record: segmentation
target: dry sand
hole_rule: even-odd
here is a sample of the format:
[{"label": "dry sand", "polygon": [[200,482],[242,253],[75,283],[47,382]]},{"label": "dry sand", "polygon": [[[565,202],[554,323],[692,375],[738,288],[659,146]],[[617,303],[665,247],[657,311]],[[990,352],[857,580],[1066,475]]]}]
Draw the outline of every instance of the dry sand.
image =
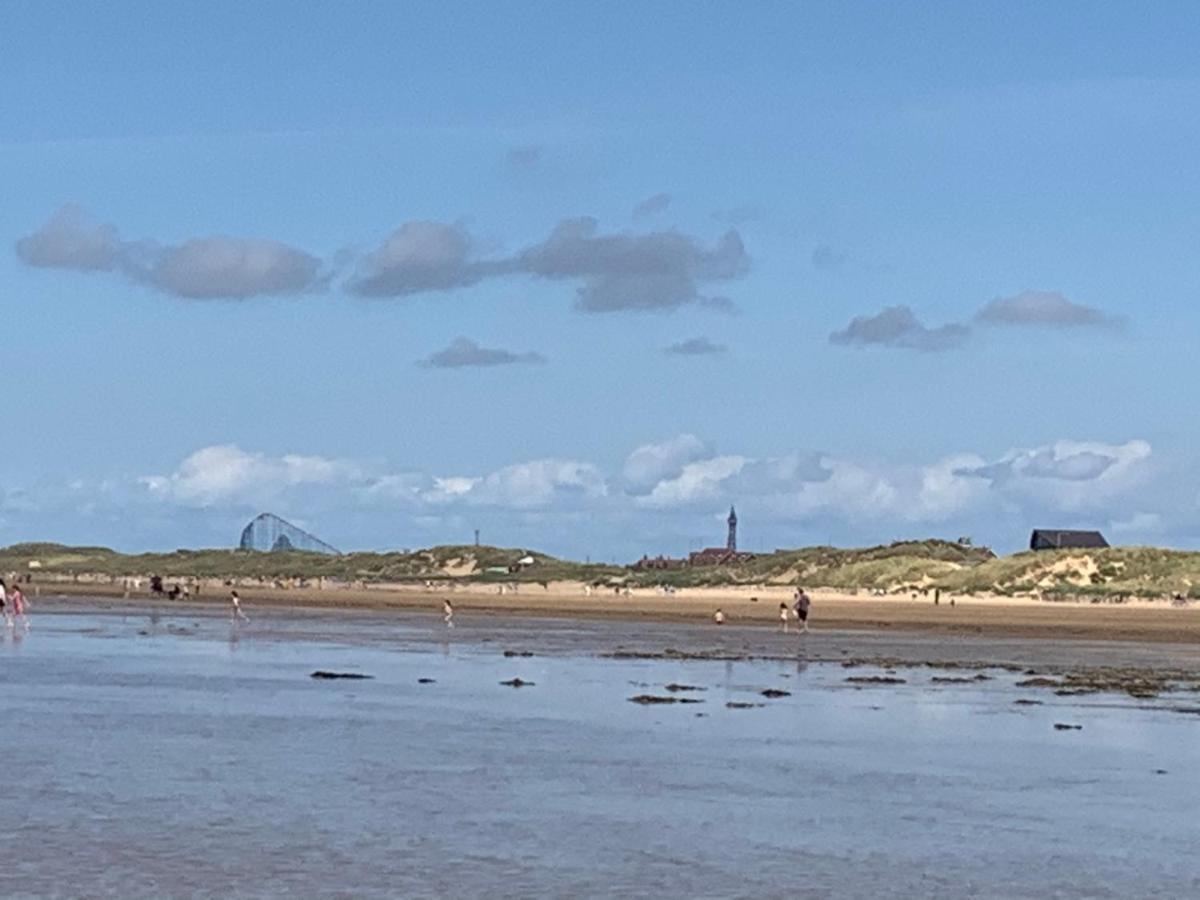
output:
[{"label": "dry sand", "polygon": [[[818,589],[810,592],[813,602],[810,624],[814,629],[891,630],[936,634],[1023,638],[1098,640],[1200,644],[1200,602],[1181,609],[1161,601],[1130,601],[1122,604],[1040,600],[991,596],[943,596],[936,607],[931,597],[855,595]],[[421,585],[378,585],[317,589],[296,589],[240,584],[236,586],[248,610],[255,606],[358,609],[376,611],[410,609],[440,610],[443,599],[449,598],[460,612],[657,621],[709,621],[717,607],[724,611],[729,625],[755,625],[778,628],[780,602],[790,604],[791,590],[785,587],[684,588],[669,597],[654,589],[635,589],[629,596],[601,590],[588,595],[581,584],[562,582],[548,585],[522,583],[516,592],[500,592],[496,585],[466,584],[428,588]],[[39,584],[32,602],[51,604],[56,597],[125,597],[120,585],[78,584]],[[198,603],[226,604],[229,588],[213,581],[205,585]],[[129,602],[170,603],[141,592],[129,596]]]}]

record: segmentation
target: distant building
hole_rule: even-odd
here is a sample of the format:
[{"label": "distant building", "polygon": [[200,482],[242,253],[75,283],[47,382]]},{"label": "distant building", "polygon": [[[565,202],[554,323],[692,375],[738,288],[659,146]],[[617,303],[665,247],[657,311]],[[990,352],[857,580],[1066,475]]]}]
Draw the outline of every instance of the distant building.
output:
[{"label": "distant building", "polygon": [[1103,536],[1099,531],[1035,529],[1032,533],[1030,543],[1030,549],[1034,551],[1060,549],[1095,549],[1106,548],[1110,546]]},{"label": "distant building", "polygon": [[755,554],[737,550],[737,530],[738,520],[735,509],[732,505],[727,520],[727,539],[725,547],[713,547],[691,552],[687,558],[675,558],[659,555],[654,557],[644,556],[629,568],[639,571],[652,570],[672,570],[693,567],[710,567],[742,564],[755,558]]},{"label": "distant building", "polygon": [[686,565],[693,567],[703,567],[733,565],[741,564],[754,559],[755,554],[717,547],[719,548],[708,548],[690,553]]},{"label": "distant building", "polygon": [[631,568],[638,571],[659,570],[671,570],[684,568],[687,564],[687,559],[666,557],[659,555],[655,557],[644,556],[639,561],[633,564]]},{"label": "distant building", "polygon": [[738,552],[737,547],[737,532],[738,520],[735,508],[731,505],[730,511],[727,520],[727,540],[725,548],[706,548],[689,554],[688,566],[699,567],[734,565],[744,563],[754,558],[754,553]]}]

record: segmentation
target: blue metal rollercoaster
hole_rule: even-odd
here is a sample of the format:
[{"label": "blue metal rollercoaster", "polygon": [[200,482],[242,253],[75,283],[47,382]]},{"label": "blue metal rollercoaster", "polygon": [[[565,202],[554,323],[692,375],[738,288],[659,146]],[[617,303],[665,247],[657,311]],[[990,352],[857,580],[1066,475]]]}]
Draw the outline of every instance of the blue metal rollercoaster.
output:
[{"label": "blue metal rollercoaster", "polygon": [[340,551],[309,533],[270,513],[264,513],[255,517],[242,531],[239,545],[239,549],[266,552],[287,551],[291,550],[321,553],[329,555],[341,555]]}]

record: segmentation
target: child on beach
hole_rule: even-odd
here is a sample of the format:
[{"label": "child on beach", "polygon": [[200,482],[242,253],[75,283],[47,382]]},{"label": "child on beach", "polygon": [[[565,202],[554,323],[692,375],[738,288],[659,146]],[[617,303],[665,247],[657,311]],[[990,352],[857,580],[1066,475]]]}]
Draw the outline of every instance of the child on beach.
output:
[{"label": "child on beach", "polygon": [[11,613],[7,601],[7,592],[4,580],[0,578],[0,612],[3,616],[6,626],[11,627],[12,623]]},{"label": "child on beach", "polygon": [[444,622],[448,628],[453,628],[454,626],[453,620],[454,610],[450,601],[447,598],[443,603]]},{"label": "child on beach", "polygon": [[779,615],[781,623],[781,630],[783,633],[787,633],[789,629],[789,622],[790,614],[788,609],[786,603],[781,602]]},{"label": "child on beach", "polygon": [[718,608],[715,612],[713,618],[715,624],[719,625],[723,625],[725,622],[725,615],[722,610],[723,609]]},{"label": "child on beach", "polygon": [[27,604],[23,592],[17,583],[9,594],[12,610],[12,621],[21,625],[24,631],[28,631],[30,627],[27,615]]},{"label": "child on beach", "polygon": [[231,609],[231,620],[236,623],[238,621],[249,621],[248,617],[243,612],[240,605],[240,598],[237,591],[233,590],[230,595]]}]

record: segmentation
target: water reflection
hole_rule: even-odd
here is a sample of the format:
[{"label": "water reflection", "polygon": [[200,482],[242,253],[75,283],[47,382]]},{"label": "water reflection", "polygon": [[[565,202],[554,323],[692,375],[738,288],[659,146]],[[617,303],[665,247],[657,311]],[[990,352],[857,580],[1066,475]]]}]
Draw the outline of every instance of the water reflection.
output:
[{"label": "water reflection", "polygon": [[[905,685],[848,685],[841,665],[807,661],[616,660],[566,655],[504,658],[503,649],[538,645],[516,628],[489,644],[447,638],[439,617],[409,621],[276,619],[242,632],[224,619],[191,619],[139,636],[137,622],[82,616],[42,620],[35,638],[0,663],[0,759],[20,761],[20,778],[7,779],[0,817],[5,846],[23,848],[0,867],[0,895],[152,896],[206,894],[402,896],[459,895],[631,895],[1046,896],[1195,896],[1200,884],[1194,856],[1200,720],[1111,698],[1045,698],[1044,706],[1014,706],[1014,677],[1000,672],[989,682],[933,686],[923,670],[899,670]],[[705,689],[673,694],[702,702],[642,706],[627,701],[634,694],[667,695],[671,682]],[[316,668],[372,674],[373,680],[320,682],[309,677]],[[516,675],[536,686],[516,689],[499,685]],[[1063,720],[1084,726],[1081,731],[1054,731]]]}]

